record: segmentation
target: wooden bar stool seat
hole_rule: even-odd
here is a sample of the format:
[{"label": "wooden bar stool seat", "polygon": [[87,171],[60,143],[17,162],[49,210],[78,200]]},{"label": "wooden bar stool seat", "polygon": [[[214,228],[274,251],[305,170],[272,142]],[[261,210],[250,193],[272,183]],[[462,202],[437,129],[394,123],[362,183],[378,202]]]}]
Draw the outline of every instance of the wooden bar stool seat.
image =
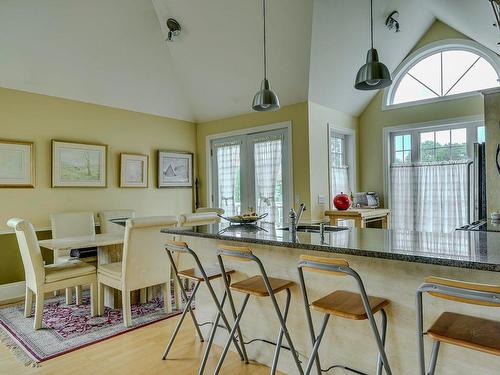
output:
[{"label": "wooden bar stool seat", "polygon": [[[427,331],[424,330],[423,320],[423,293],[427,294],[433,297],[441,298],[452,302],[500,308],[500,285],[482,284],[431,276],[426,278],[425,282],[417,289],[416,300],[419,375],[435,375],[441,343],[446,343],[495,355],[500,355],[500,322],[483,318],[450,312],[443,312]],[[433,341],[433,345],[427,371],[425,358],[424,337],[426,333]]]},{"label": "wooden bar stool seat", "polygon": [[[177,273],[181,278],[183,278],[195,281],[203,282],[204,278],[201,272],[198,268],[189,268],[191,269],[182,270]],[[208,280],[213,280],[222,277],[222,274],[218,266],[209,266],[204,268]],[[235,271],[231,269],[226,269],[226,276],[235,272]]]},{"label": "wooden bar stool seat", "polygon": [[500,322],[471,316],[448,312],[443,312],[440,316],[434,323],[431,328],[427,330],[427,335],[436,340],[496,355],[500,355]]},{"label": "wooden bar stool seat", "polygon": [[[354,320],[366,320],[368,317],[360,294],[342,290],[338,290],[323,297],[311,303],[311,308],[317,311]],[[389,304],[389,300],[378,297],[367,296],[372,313],[373,315]]]},{"label": "wooden bar stool seat", "polygon": [[[261,275],[257,275],[247,279],[231,284],[230,289],[236,291],[260,297],[267,297],[270,295],[266,287],[265,283]],[[268,277],[271,288],[273,293],[275,294],[286,289],[291,287],[295,285],[295,283],[291,281],[283,279]]]}]

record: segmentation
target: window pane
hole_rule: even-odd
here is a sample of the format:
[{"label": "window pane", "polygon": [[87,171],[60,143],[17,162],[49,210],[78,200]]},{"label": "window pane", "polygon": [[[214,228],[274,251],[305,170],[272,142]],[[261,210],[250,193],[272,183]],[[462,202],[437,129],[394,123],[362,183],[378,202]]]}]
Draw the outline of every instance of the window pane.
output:
[{"label": "window pane", "polygon": [[404,135],[404,149],[407,150],[411,150],[411,135]]},{"label": "window pane", "polygon": [[395,136],[395,149],[396,151],[400,151],[403,150],[403,136]]},{"label": "window pane", "polygon": [[396,151],[395,154],[395,163],[403,163],[404,155],[403,156],[403,151]]},{"label": "window pane", "polygon": [[425,132],[420,134],[420,140],[421,148],[423,149],[434,148],[434,132]]},{"label": "window pane", "polygon": [[466,145],[464,144],[465,145],[456,146],[452,146],[451,149],[451,159],[456,160],[464,160],[468,158]]},{"label": "window pane", "polygon": [[435,151],[436,154],[435,159],[437,161],[445,161],[450,160],[450,148],[448,147],[437,147]]},{"label": "window pane", "polygon": [[450,89],[474,62],[478,57],[477,55],[467,51],[453,51],[443,51],[443,83],[444,93],[448,92]]},{"label": "window pane", "polygon": [[421,156],[421,161],[426,162],[434,161],[435,159],[435,149],[429,148],[427,149],[422,149],[421,151],[420,158]]},{"label": "window pane", "polygon": [[467,73],[456,85],[456,86],[452,88],[448,94],[449,95],[480,90],[485,88],[496,87],[498,86],[498,77],[496,72],[490,64],[481,58]]},{"label": "window pane", "polygon": [[463,128],[459,129],[452,129],[451,132],[451,141],[452,145],[459,145],[466,144],[467,142],[467,133],[466,128]]},{"label": "window pane", "polygon": [[438,131],[435,133],[435,137],[436,147],[445,146],[449,145],[450,143],[450,130],[446,130],[444,131]]},{"label": "window pane", "polygon": [[441,53],[436,54],[432,55],[425,58],[418,63],[408,72],[432,90],[438,94],[441,94]]},{"label": "window pane", "polygon": [[485,127],[483,126],[481,126],[477,128],[477,139],[478,143],[484,143],[485,141]]},{"label": "window pane", "polygon": [[411,151],[405,151],[403,152],[404,158],[404,162],[407,163],[411,163]]},{"label": "window pane", "polygon": [[437,97],[437,95],[415,80],[415,79],[406,74],[400,82],[395,94],[393,104],[408,102],[426,99],[433,98]]}]

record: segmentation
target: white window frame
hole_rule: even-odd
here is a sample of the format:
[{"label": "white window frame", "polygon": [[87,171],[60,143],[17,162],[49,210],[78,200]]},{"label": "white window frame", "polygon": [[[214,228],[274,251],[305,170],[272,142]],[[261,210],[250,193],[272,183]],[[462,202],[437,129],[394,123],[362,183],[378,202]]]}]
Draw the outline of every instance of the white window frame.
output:
[{"label": "white window frame", "polygon": [[[287,145],[285,150],[283,150],[286,156],[286,162],[282,167],[287,169],[288,176],[288,182],[285,183],[288,188],[288,197],[283,196],[283,200],[287,199],[287,204],[292,206],[294,197],[293,184],[294,179],[293,174],[293,165],[292,150],[293,146],[292,131],[292,121],[286,121],[284,122],[276,123],[237,130],[228,132],[213,134],[206,137],[205,147],[206,157],[206,176],[207,180],[206,195],[206,199],[208,207],[213,207],[214,203],[214,177],[212,171],[212,142],[225,138],[235,138],[276,130],[285,130],[287,141]],[[284,206],[284,215],[287,212]],[[242,173],[247,173],[246,171],[242,171]]]},{"label": "white window frame", "polygon": [[335,133],[344,137],[344,164],[348,166],[349,187],[353,193],[357,191],[356,156],[356,144],[357,146],[356,132],[354,129],[337,127],[334,124],[328,123],[327,130],[327,136],[328,142],[327,146],[328,168],[328,192],[329,208],[333,210],[333,203],[331,198],[332,194],[331,187],[331,168],[332,168],[330,155],[331,143],[331,133]]},{"label": "white window frame", "polygon": [[[390,177],[390,168],[392,161],[391,143],[394,135],[405,134],[412,133],[411,147],[412,160],[418,160],[418,155],[420,151],[419,137],[412,135],[419,132],[432,131],[436,131],[457,128],[467,128],[467,135],[468,139],[477,139],[477,131],[472,130],[480,126],[484,126],[484,118],[480,115],[475,116],[470,116],[434,121],[401,125],[400,126],[384,127],[383,132],[384,173],[384,202],[386,207],[390,209],[392,207],[391,202]],[[473,155],[472,142],[469,142],[468,149],[468,155]]]},{"label": "white window frame", "polygon": [[382,102],[382,111],[414,106],[424,104],[451,100],[480,95],[482,90],[468,92],[432,98],[423,99],[415,101],[393,104],[394,97],[401,81],[408,71],[421,61],[429,56],[442,51],[459,50],[471,52],[485,59],[496,71],[500,81],[500,57],[495,53],[484,47],[478,43],[471,40],[463,39],[446,39],[431,43],[413,52],[406,58],[403,61],[393,73],[393,84],[384,90]]}]

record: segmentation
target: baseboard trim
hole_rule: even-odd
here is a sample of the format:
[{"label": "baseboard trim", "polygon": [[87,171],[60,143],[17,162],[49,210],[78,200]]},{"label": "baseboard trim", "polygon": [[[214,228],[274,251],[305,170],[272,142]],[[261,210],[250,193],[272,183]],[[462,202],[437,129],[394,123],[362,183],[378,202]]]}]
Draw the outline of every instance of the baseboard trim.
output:
[{"label": "baseboard trim", "polygon": [[26,284],[24,280],[19,282],[17,282],[6,284],[0,285],[0,302],[7,302],[7,301],[19,299],[23,297],[25,293],[25,288]]}]

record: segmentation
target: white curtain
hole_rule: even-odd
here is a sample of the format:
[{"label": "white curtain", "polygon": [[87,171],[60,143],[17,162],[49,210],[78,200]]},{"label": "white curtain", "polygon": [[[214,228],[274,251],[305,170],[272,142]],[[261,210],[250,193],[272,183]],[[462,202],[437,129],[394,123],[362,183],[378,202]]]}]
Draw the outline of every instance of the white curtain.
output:
[{"label": "white curtain", "polygon": [[237,188],[236,184],[238,175],[240,171],[240,142],[230,142],[216,145],[218,184],[218,207],[223,208],[226,215],[230,216],[238,214],[239,208],[237,205]]},{"label": "white curtain", "polygon": [[333,166],[331,169],[331,190],[332,198],[341,193],[350,194],[351,190],[350,192],[348,177],[348,166]]},{"label": "white curtain", "polygon": [[428,232],[449,232],[462,225],[467,224],[467,162],[459,162],[433,163],[421,163],[410,166],[391,166],[391,192],[392,226],[397,229],[414,230]]},{"label": "white curtain", "polygon": [[257,139],[254,142],[255,182],[256,210],[258,214],[269,213],[265,221],[272,222],[282,221],[282,204],[283,202],[281,190],[280,192],[277,185],[282,186],[282,136],[270,136]]}]

